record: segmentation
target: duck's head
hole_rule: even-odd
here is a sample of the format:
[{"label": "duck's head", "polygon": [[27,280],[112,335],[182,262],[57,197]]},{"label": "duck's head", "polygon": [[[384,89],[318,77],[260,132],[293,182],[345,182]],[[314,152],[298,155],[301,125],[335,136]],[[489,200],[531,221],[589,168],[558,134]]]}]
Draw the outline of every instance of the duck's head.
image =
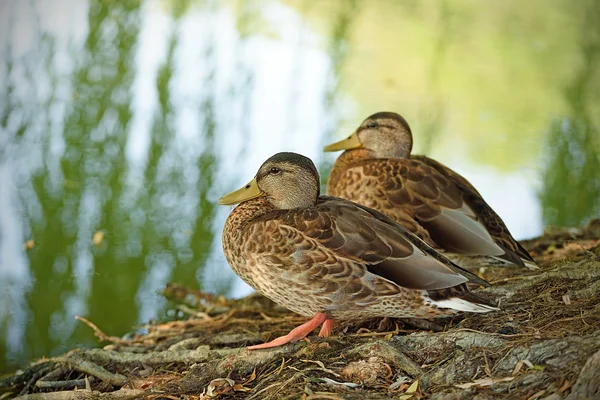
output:
[{"label": "duck's head", "polygon": [[372,115],[363,121],[356,131],[346,139],[329,145],[324,148],[324,151],[329,152],[342,150],[365,149],[369,151],[371,156],[375,158],[406,158],[410,156],[413,142],[410,127],[404,118],[398,114],[391,112],[381,112]]},{"label": "duck's head", "polygon": [[265,197],[274,206],[279,209],[288,209],[309,207],[315,204],[320,194],[319,175],[314,163],[308,158],[297,153],[284,152],[273,155],[262,164],[253,180],[243,187],[220,198],[218,202],[222,205],[230,205],[261,197]]}]

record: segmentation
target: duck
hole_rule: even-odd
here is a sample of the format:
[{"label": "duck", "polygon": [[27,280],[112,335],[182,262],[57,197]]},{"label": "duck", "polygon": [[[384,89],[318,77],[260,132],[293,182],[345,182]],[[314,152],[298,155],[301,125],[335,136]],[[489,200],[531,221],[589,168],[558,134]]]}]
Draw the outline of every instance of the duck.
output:
[{"label": "duck", "polygon": [[392,112],[381,112],[368,116],[348,138],[324,147],[325,152],[345,150],[334,162],[327,184],[327,194],[347,199],[380,211],[416,235],[432,247],[466,268],[515,265],[532,269],[538,268],[530,254],[514,238],[499,215],[492,209],[473,185],[460,174],[438,161],[422,155],[412,155],[413,137],[407,121],[399,114]]},{"label": "duck", "polygon": [[489,286],[486,281],[453,263],[409,231],[382,213],[346,199],[321,195],[319,173],[311,159],[297,153],[281,152],[267,159],[260,167],[254,178],[245,186],[220,198],[218,203],[222,205],[237,205],[229,214],[223,227],[222,244],[224,255],[234,272],[256,291],[282,306],[310,319],[285,335],[268,342],[247,347],[253,350],[280,346],[303,339],[320,326],[319,336],[330,336],[335,321],[380,317],[405,318],[428,318],[449,316],[461,312],[487,313],[498,309],[493,303],[474,294],[467,284]]}]

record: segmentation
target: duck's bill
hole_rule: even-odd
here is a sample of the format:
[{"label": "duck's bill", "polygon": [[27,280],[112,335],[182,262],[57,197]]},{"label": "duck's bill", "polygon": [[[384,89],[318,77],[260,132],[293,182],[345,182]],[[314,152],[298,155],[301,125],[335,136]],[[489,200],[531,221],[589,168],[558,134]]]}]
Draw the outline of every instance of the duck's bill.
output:
[{"label": "duck's bill", "polygon": [[356,132],[350,136],[346,139],[337,142],[329,145],[324,148],[324,152],[330,152],[344,150],[348,150],[363,147],[359,140]]},{"label": "duck's bill", "polygon": [[257,184],[256,179],[254,179],[243,187],[220,198],[217,202],[221,205],[231,205],[263,196],[266,194],[260,190]]}]

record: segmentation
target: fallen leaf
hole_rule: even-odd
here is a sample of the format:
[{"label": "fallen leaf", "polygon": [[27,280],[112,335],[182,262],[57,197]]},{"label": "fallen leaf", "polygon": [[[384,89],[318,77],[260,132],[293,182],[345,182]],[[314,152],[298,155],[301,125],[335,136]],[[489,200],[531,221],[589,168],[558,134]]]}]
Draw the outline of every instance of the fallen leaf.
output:
[{"label": "fallen leaf", "polygon": [[242,385],[245,385],[255,380],[256,378],[256,369],[255,367],[251,375],[247,380],[242,383]]},{"label": "fallen leaf", "polygon": [[420,381],[416,380],[406,389],[405,393],[397,398],[399,400],[408,400],[413,398],[418,390],[419,382]]},{"label": "fallen leaf", "polygon": [[252,388],[250,388],[246,387],[241,384],[236,384],[233,386],[233,390],[237,392],[247,392],[252,390]]},{"label": "fallen leaf", "polygon": [[410,379],[406,376],[400,376],[387,388],[390,390],[394,390],[398,389],[401,385],[408,381]]},{"label": "fallen leaf", "polygon": [[496,383],[503,382],[507,382],[511,381],[515,379],[515,377],[511,376],[510,377],[498,378],[483,378],[475,380],[476,381],[456,385],[454,386],[462,389],[466,389],[474,386],[481,387],[485,387],[490,386]]},{"label": "fallen leaf", "polygon": [[355,383],[349,382],[338,382],[334,380],[329,378],[323,377],[324,378],[319,378],[318,377],[319,381],[329,384],[343,386],[351,388],[355,388],[360,386],[360,385]]},{"label": "fallen leaf", "polygon": [[518,361],[511,375],[515,376],[522,368],[523,365],[527,365],[531,370],[532,368],[533,370],[534,366],[530,361],[525,359],[526,360],[522,360]]},{"label": "fallen leaf", "polygon": [[227,378],[218,378],[212,380],[209,384],[206,390],[206,396],[213,397],[230,392],[232,391],[235,385],[235,381],[231,379]]},{"label": "fallen leaf", "polygon": [[419,380],[415,380],[409,387],[406,391],[405,393],[408,394],[412,394],[417,392],[419,384]]}]

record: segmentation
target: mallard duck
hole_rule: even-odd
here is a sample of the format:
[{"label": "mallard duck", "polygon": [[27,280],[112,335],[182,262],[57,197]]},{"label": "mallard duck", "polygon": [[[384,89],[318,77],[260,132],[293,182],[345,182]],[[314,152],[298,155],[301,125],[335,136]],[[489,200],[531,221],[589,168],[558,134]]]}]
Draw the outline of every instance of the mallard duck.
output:
[{"label": "mallard duck", "polygon": [[459,311],[486,312],[498,309],[470,292],[466,283],[488,285],[485,281],[454,264],[388,217],[377,211],[341,198],[320,196],[319,175],[311,159],[295,153],[277,153],[262,164],[253,180],[240,189],[221,198],[218,204],[229,205],[240,203],[229,215],[224,226],[222,241],[224,254],[235,273],[258,292],[290,310],[312,319],[289,333],[270,342],[249,347],[255,349],[274,347],[304,338],[314,329],[322,325],[319,336],[330,336],[334,320],[343,320],[386,316],[424,318],[451,315]]},{"label": "mallard duck", "polygon": [[334,163],[327,185],[327,194],[348,199],[375,209],[390,217],[433,247],[463,266],[479,266],[503,264],[514,264],[531,268],[538,268],[531,256],[513,237],[502,220],[485,201],[477,190],[461,175],[439,162],[427,157],[411,155],[413,141],[410,128],[404,118],[394,112],[381,112],[368,117],[350,137],[325,147],[325,151],[345,150]]}]

